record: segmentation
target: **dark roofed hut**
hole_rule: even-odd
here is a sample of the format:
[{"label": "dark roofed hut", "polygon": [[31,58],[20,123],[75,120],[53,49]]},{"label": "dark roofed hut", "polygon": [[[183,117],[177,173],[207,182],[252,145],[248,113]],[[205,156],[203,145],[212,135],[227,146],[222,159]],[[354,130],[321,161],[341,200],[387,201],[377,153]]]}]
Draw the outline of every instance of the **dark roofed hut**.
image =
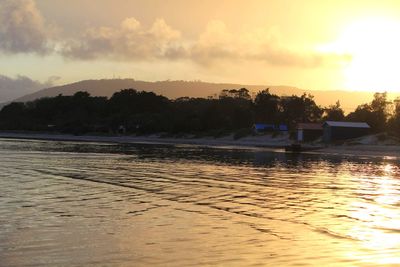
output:
[{"label": "dark roofed hut", "polygon": [[313,141],[323,136],[323,130],[322,123],[298,123],[296,127],[297,137],[297,141],[300,142],[308,142]]},{"label": "dark roofed hut", "polygon": [[370,127],[367,123],[363,122],[352,122],[330,121],[326,121],[323,125],[323,138],[324,142],[328,142],[337,141],[355,138],[363,136],[369,134]]}]

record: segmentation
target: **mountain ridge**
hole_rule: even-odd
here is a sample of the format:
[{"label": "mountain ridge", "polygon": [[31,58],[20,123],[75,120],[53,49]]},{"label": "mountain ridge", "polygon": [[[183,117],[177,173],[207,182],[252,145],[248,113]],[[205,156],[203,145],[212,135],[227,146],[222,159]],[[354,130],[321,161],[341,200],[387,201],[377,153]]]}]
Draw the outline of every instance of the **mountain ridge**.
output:
[{"label": "mountain ridge", "polygon": [[[150,82],[131,79],[101,79],[99,80],[91,79],[43,89],[34,93],[23,96],[14,100],[14,102],[26,102],[45,97],[53,97],[60,94],[65,95],[72,95],[79,91],[86,91],[93,96],[100,96],[111,97],[113,93],[123,89],[132,88],[145,91],[151,91],[167,97],[171,99],[182,97],[202,97],[217,96],[222,89],[230,89],[247,88],[254,96],[258,91],[269,88],[271,93],[281,96],[288,95],[300,95],[304,93],[313,95],[318,105],[327,106],[334,104],[339,100],[343,109],[347,112],[354,110],[358,105],[370,102],[373,97],[373,92],[363,92],[335,90],[330,91],[312,90],[306,90],[291,86],[279,85],[280,86],[266,85],[247,85],[232,83],[214,83],[198,81],[169,80],[163,81]],[[400,95],[400,94],[390,93],[388,98],[392,99]]]}]

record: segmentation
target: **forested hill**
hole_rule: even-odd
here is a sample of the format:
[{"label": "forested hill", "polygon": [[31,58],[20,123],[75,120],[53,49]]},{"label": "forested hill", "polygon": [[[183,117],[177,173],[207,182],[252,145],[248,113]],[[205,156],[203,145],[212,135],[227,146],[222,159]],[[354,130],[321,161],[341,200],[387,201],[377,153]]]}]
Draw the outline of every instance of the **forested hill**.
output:
[{"label": "forested hill", "polygon": [[[300,96],[305,92],[312,94],[319,105],[328,106],[336,103],[339,99],[346,114],[355,109],[358,104],[372,101],[372,94],[368,92],[327,91],[315,91],[286,86],[251,85],[247,85],[224,83],[210,83],[198,81],[168,81],[148,82],[131,79],[104,79],[102,80],[87,80],[41,90],[35,93],[16,99],[15,102],[25,102],[44,97],[53,97],[61,94],[66,96],[75,94],[76,92],[85,91],[94,96],[103,96],[110,97],[116,92],[124,88],[134,88],[141,91],[154,92],[172,99],[183,97],[201,97],[216,96],[222,89],[243,88],[247,88],[253,96],[258,92],[269,87],[271,92],[279,96],[288,95],[295,95]],[[388,98],[393,100],[394,96],[389,94]]]},{"label": "forested hill", "polygon": [[170,99],[152,92],[139,91],[132,89],[127,89],[114,93],[111,98],[90,96],[87,92],[78,92],[71,96],[64,96],[60,95],[50,98],[43,98],[30,102],[23,103],[14,102],[3,107],[0,112],[0,130],[9,130],[50,131],[79,134],[90,133],[117,133],[122,129],[123,133],[142,134],[159,133],[182,134],[205,134],[217,136],[222,134],[236,132],[243,133],[250,133],[253,123],[287,124],[292,131],[298,122],[321,122],[325,120],[345,121],[360,121],[367,122],[374,132],[389,131],[398,134],[400,129],[400,101],[389,102],[385,93],[376,93],[370,103],[362,103],[353,111],[346,116],[339,102],[328,107],[319,106],[310,95],[280,97],[265,90],[261,91],[252,97],[246,88],[223,90],[214,98],[187,98]]}]

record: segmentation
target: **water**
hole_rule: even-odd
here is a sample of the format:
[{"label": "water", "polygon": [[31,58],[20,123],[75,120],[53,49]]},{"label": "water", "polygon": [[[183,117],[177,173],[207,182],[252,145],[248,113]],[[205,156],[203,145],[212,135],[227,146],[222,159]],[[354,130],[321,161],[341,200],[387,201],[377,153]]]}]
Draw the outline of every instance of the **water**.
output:
[{"label": "water", "polygon": [[400,163],[394,159],[364,158],[316,155],[297,155],[271,151],[251,150],[214,149],[184,146],[87,144],[83,143],[0,140],[0,266],[246,266],[355,266],[400,265]]}]

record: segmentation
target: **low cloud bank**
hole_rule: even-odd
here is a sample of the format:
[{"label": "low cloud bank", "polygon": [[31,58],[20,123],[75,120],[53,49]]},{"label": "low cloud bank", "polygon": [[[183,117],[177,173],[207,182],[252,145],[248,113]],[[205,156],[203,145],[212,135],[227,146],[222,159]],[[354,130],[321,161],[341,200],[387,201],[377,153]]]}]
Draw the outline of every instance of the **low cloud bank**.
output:
[{"label": "low cloud bank", "polygon": [[18,75],[17,77],[13,78],[4,75],[0,75],[0,103],[11,101],[19,97],[41,90],[41,89],[53,86],[55,81],[59,80],[59,77],[51,77],[44,83],[30,79],[29,77]]}]

